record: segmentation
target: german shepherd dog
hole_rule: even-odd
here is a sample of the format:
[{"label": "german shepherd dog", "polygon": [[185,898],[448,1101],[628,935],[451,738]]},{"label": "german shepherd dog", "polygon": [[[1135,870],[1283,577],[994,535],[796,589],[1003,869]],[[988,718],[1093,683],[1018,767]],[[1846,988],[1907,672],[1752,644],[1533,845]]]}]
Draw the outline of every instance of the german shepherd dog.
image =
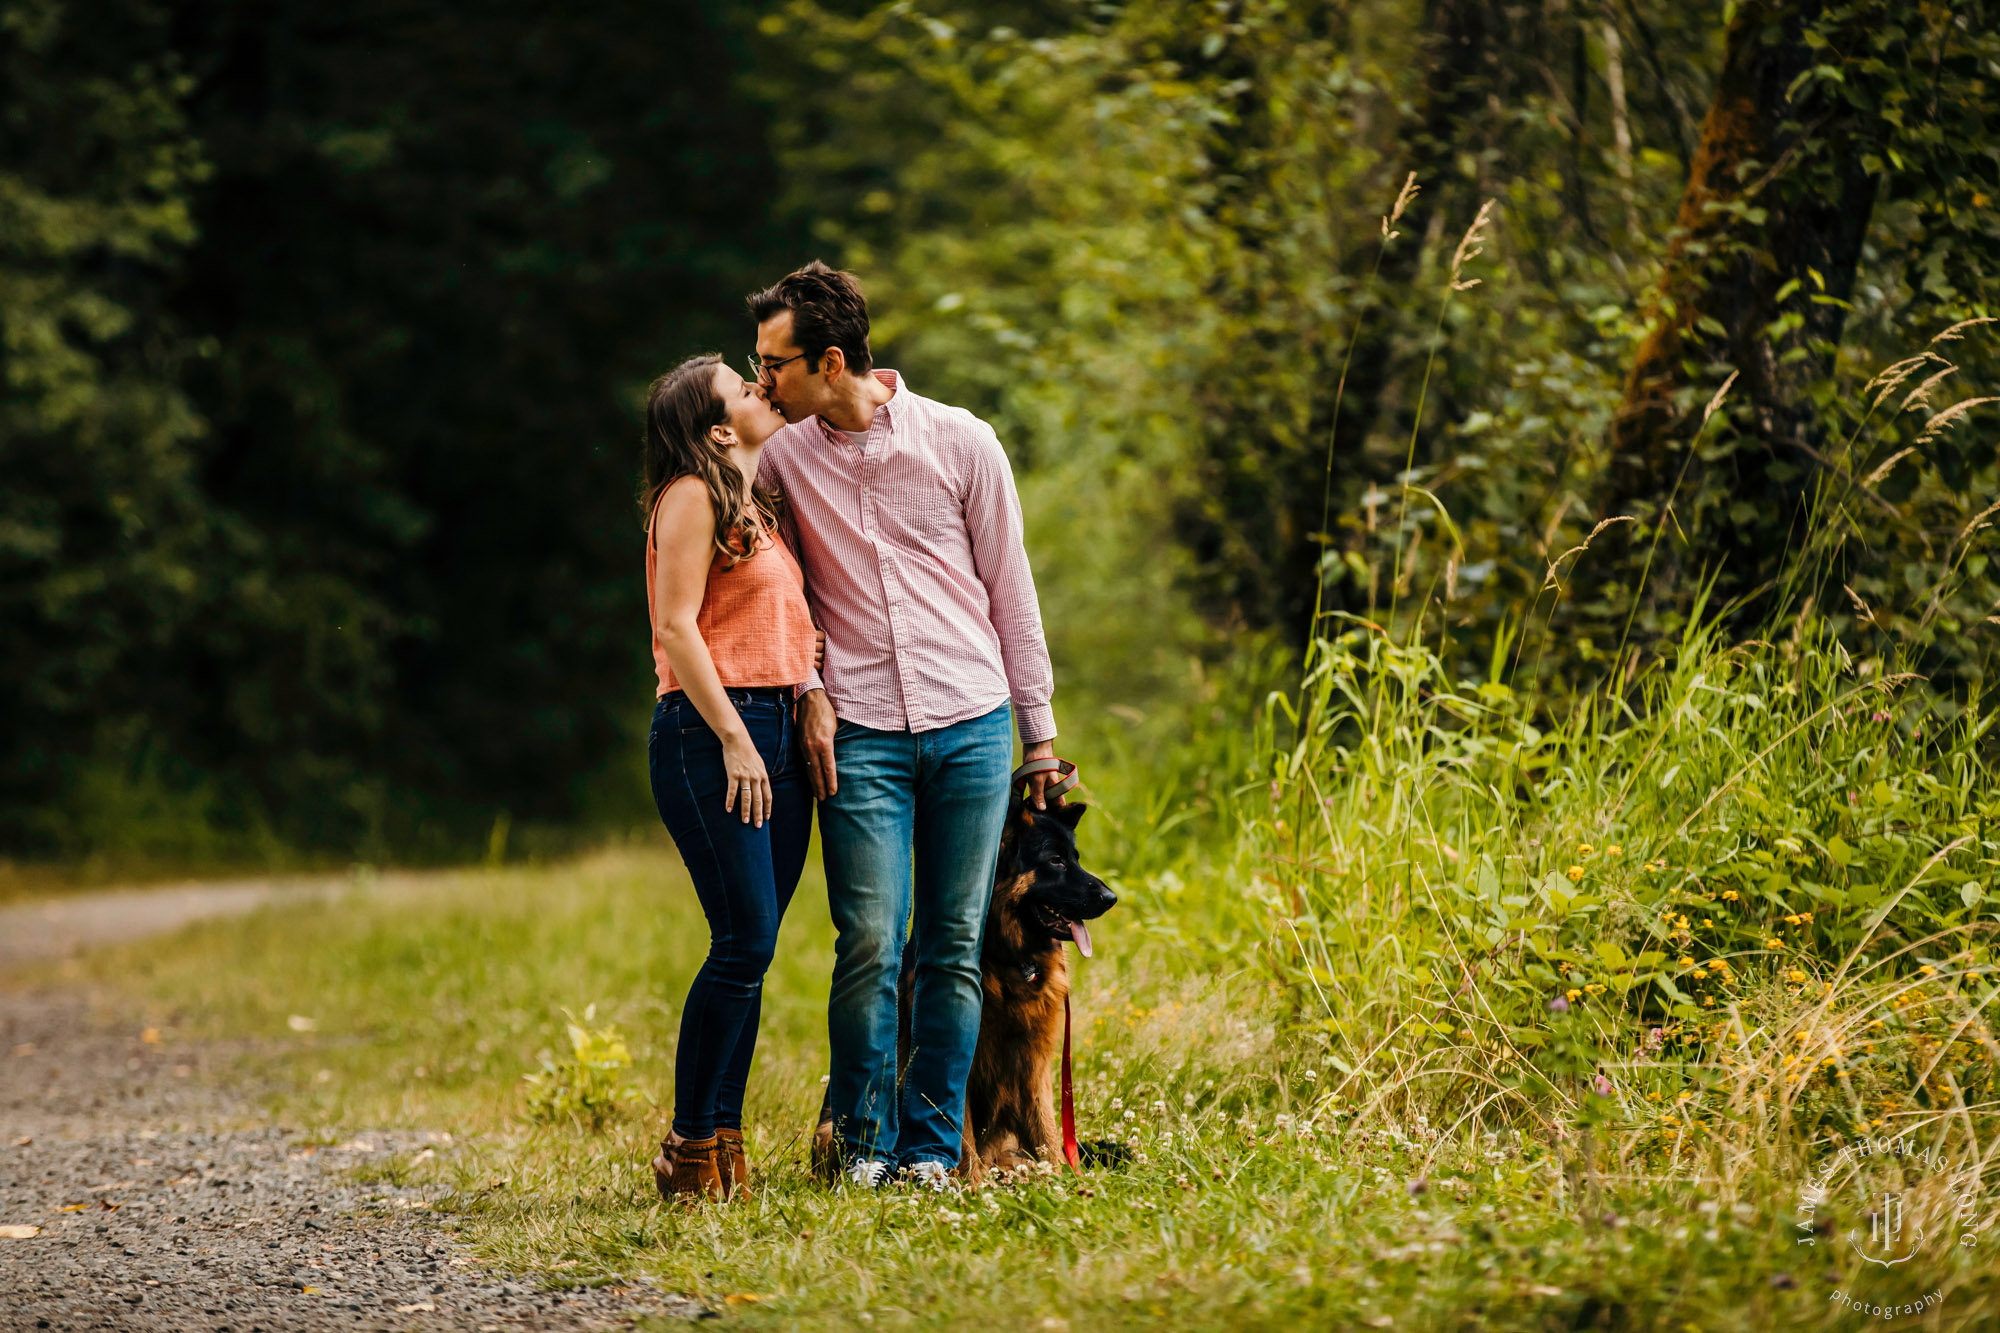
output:
[{"label": "german shepherd dog", "polygon": [[[1012,1169],[1044,1160],[1062,1164],[1062,1140],[1054,1099],[1054,1071],[1062,1037],[1069,973],[1064,944],[1073,941],[1087,958],[1092,952],[1088,924],[1116,904],[1115,893],[1079,865],[1074,829],[1088,807],[1073,802],[1041,811],[1025,799],[1012,804],[1003,834],[982,947],[982,1006],[980,1030],[968,1082],[959,1174],[966,1182],[980,1181],[988,1169]],[[828,1178],[837,1170],[830,1105],[824,1098],[811,1152],[815,1169]],[[907,950],[899,986],[900,1011],[899,1067],[908,1061],[907,1040],[914,984],[914,958]],[[1115,1157],[1118,1145],[1090,1145],[1091,1157]]]}]

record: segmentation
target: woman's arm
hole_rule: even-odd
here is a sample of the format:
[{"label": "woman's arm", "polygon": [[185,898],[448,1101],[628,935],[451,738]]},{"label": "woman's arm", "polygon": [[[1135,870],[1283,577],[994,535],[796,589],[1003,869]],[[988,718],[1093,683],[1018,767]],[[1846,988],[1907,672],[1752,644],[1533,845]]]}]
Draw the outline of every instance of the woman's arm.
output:
[{"label": "woman's arm", "polygon": [[678,684],[722,743],[728,783],[724,807],[760,827],[770,808],[771,790],[765,766],[739,715],[727,695],[697,621],[714,555],[713,516],[705,484],[689,476],[670,485],[655,510],[657,632]]}]

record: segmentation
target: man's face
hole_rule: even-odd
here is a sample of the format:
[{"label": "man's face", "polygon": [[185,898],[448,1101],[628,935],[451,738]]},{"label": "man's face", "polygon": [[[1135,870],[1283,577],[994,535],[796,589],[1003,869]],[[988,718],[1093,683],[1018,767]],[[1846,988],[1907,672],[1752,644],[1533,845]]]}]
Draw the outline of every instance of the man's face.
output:
[{"label": "man's face", "polygon": [[827,358],[821,357],[820,373],[813,373],[793,338],[793,312],[784,309],[758,325],[756,351],[764,364],[780,363],[775,371],[768,372],[760,381],[771,403],[792,423],[814,416],[829,399],[826,380]]}]

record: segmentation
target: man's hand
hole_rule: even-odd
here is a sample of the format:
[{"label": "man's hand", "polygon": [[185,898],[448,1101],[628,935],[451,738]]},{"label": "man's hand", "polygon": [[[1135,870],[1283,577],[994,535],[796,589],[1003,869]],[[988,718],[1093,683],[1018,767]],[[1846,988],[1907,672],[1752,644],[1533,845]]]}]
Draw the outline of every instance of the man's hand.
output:
[{"label": "man's hand", "polygon": [[[1047,787],[1061,776],[1059,772],[1045,772],[1032,775],[1027,779],[1027,794],[1038,810],[1046,810],[1045,792]],[[1054,739],[1024,746],[1023,762],[1055,756]],[[1055,799],[1059,806],[1064,803],[1062,795],[1058,795]]]},{"label": "man's hand", "polygon": [[834,738],[837,722],[834,709],[825,690],[818,688],[802,696],[797,705],[798,742],[806,765],[810,785],[816,799],[825,800],[837,793]]}]

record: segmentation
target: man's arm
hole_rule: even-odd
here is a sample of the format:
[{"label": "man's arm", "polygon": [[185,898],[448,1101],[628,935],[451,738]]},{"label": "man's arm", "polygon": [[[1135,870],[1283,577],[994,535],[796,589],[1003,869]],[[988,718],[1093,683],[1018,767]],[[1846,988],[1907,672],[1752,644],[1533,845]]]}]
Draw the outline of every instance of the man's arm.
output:
[{"label": "man's arm", "polygon": [[[1030,565],[1025,548],[1022,512],[1009,461],[991,430],[977,431],[964,508],[975,568],[988,593],[990,620],[996,632],[1026,759],[1053,756],[1057,731],[1052,705],[1053,679]],[[1051,778],[1044,774],[1030,780],[1030,793],[1038,808],[1045,808],[1044,790]]]}]

